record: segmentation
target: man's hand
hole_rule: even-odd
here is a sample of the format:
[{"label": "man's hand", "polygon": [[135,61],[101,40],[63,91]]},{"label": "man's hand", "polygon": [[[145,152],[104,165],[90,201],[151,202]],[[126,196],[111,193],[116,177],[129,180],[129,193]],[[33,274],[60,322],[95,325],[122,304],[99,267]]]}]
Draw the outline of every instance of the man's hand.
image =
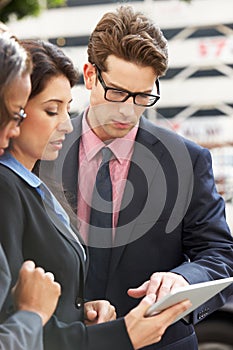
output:
[{"label": "man's hand", "polygon": [[53,274],[49,272],[45,272],[41,267],[35,267],[34,261],[25,261],[20,269],[18,281],[15,286],[12,290],[15,306],[17,310],[21,310],[35,312],[41,317],[43,325],[49,320],[55,310],[57,305],[58,299],[61,293],[61,288],[59,283],[54,282],[54,278]]},{"label": "man's hand", "polygon": [[140,298],[145,296],[146,295],[152,295],[150,294],[156,295],[156,300],[160,299],[172,291],[173,291],[179,287],[182,287],[190,285],[189,284],[182,276],[174,273],[168,272],[160,272],[152,274],[152,275],[149,281],[147,281],[137,288],[132,288],[128,290],[128,295],[134,298]]},{"label": "man's hand", "polygon": [[155,294],[151,294],[144,297],[138,306],[130,311],[125,317],[125,322],[127,330],[133,346],[135,350],[151,344],[159,342],[161,339],[168,326],[170,326],[179,314],[183,313],[186,310],[191,307],[191,303],[187,300],[177,304],[170,307],[158,314],[154,316],[150,317],[145,317],[145,314],[149,306],[150,306],[154,303],[156,298]]},{"label": "man's hand", "polygon": [[85,324],[87,325],[91,325],[109,321],[117,319],[116,318],[116,314],[114,306],[111,305],[108,301],[104,300],[96,300],[98,301],[93,301],[87,302],[84,304],[85,320]]}]

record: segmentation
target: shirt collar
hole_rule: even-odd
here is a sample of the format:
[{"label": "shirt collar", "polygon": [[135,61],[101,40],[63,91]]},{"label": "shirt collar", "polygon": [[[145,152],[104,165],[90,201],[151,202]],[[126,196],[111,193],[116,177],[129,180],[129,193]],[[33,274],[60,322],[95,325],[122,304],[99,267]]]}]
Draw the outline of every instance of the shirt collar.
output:
[{"label": "shirt collar", "polygon": [[15,173],[20,177],[32,187],[36,188],[40,186],[42,182],[41,181],[37,176],[30,171],[19,162],[8,152],[7,152],[2,156],[0,158],[0,163],[12,170]]},{"label": "shirt collar", "polygon": [[82,120],[82,137],[81,141],[88,161],[91,161],[96,155],[105,145],[95,134],[92,130],[88,124],[87,119],[87,113],[88,109],[84,112],[84,116]]},{"label": "shirt collar", "polygon": [[87,120],[87,115],[88,109],[86,109],[82,122],[82,141],[86,157],[89,161],[96,156],[96,155],[103,147],[108,146],[111,150],[117,160],[121,163],[126,159],[130,159],[133,151],[134,143],[137,134],[138,128],[138,124],[133,127],[128,134],[121,138],[116,138],[109,142],[105,143],[99,139],[89,126]]}]

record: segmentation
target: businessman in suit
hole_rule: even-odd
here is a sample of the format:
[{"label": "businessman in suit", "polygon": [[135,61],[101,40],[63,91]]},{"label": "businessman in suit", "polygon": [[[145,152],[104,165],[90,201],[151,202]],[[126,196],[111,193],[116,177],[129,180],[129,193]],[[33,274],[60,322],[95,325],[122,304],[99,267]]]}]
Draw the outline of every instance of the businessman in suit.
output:
[{"label": "businessman in suit", "polygon": [[[86,88],[90,91],[90,106],[78,117],[73,119],[74,132],[68,136],[59,157],[50,173],[61,183],[65,201],[73,210],[72,219],[77,219],[79,231],[89,248],[90,262],[86,285],[86,298],[107,298],[116,308],[118,316],[124,315],[138,303],[138,299],[147,294],[155,293],[158,299],[176,288],[196,283],[233,276],[233,241],[225,220],[224,201],[216,191],[209,151],[169,131],[158,127],[142,116],[145,109],[154,105],[160,99],[159,77],[165,74],[167,67],[167,42],[159,28],[143,14],[135,12],[131,6],[122,6],[115,12],[105,14],[99,22],[90,37],[88,48],[88,60],[83,69]],[[159,343],[152,345],[150,349],[182,350],[197,349],[197,342],[193,325],[221,306],[233,290],[229,288],[193,312],[188,319],[177,322],[167,330]],[[98,174],[102,158],[101,148],[108,148],[111,152],[110,160],[106,161],[105,184],[111,179],[112,209],[106,209],[105,215],[111,213],[111,243],[103,237],[99,225],[107,235],[110,231],[100,223],[93,224],[94,213],[92,205]],[[92,226],[100,235],[90,240]],[[99,196],[99,206],[102,200]]]}]

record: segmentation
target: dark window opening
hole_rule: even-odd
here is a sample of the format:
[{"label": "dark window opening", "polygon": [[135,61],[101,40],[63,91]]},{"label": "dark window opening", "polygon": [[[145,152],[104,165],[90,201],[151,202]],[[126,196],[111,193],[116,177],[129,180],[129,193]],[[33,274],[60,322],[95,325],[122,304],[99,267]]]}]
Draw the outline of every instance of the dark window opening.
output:
[{"label": "dark window opening", "polygon": [[181,72],[185,67],[180,67],[182,68],[172,68],[168,69],[165,75],[166,76],[161,77],[160,80],[168,80],[173,78]]},{"label": "dark window opening", "polygon": [[74,37],[63,37],[53,38],[49,38],[49,42],[50,42],[61,47],[78,46],[88,46],[89,36],[76,36]]},{"label": "dark window opening", "polygon": [[195,78],[210,77],[225,76],[225,74],[221,72],[216,69],[208,69],[204,70],[199,70],[194,73],[193,74],[188,77],[190,78]]},{"label": "dark window opening", "polygon": [[180,106],[182,107],[159,108],[157,110],[157,118],[160,119],[164,118],[169,119],[173,118],[178,114],[184,110],[188,106]]},{"label": "dark window opening", "polygon": [[215,117],[227,115],[225,113],[216,108],[213,109],[201,109],[197,111],[190,116],[190,118],[197,117]]},{"label": "dark window opening", "polygon": [[211,37],[222,36],[226,36],[221,32],[217,30],[219,29],[215,28],[200,28],[202,29],[198,29],[187,37],[190,38],[196,38]]}]

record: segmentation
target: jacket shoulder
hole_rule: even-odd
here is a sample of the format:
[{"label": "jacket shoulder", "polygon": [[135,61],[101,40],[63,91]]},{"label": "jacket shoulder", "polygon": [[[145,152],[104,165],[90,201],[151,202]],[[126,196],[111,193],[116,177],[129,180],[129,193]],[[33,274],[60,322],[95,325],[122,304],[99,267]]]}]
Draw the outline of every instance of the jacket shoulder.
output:
[{"label": "jacket shoulder", "polygon": [[142,116],[140,124],[140,129],[152,135],[156,141],[158,141],[162,142],[165,146],[170,144],[171,145],[176,146],[180,144],[181,145],[183,144],[188,150],[191,153],[198,153],[203,152],[204,148],[196,143],[180,135],[174,131],[171,130],[163,127],[157,126],[156,124],[149,120]]}]

